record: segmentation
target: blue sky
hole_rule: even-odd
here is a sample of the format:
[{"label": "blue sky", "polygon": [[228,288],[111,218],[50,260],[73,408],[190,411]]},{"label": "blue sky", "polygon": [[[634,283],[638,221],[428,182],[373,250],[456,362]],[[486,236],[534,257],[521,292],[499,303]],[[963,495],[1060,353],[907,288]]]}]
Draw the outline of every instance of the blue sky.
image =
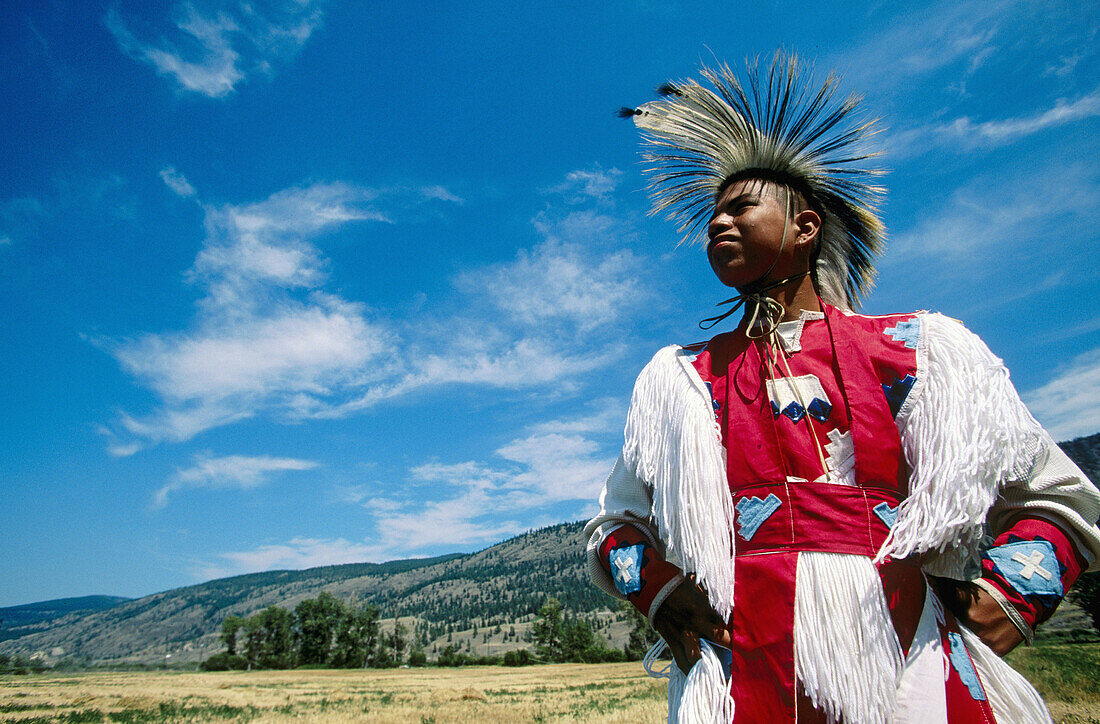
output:
[{"label": "blue sky", "polygon": [[1031,409],[1059,440],[1100,431],[1099,223],[1100,7],[1089,2],[795,3],[725,4],[639,1],[592,3],[137,2],[8,2],[0,36],[0,298],[7,312],[0,333],[1,605],[85,594],[140,595],[240,572],[475,550],[532,527],[586,517],[617,450],[633,375],[659,346],[703,338],[696,325],[725,295],[697,249],[676,249],[673,225],[647,216],[634,131],[613,110],[652,99],[652,88],[716,57],[733,63],[783,47],[838,72],[883,122],[890,245],[865,311],[876,313],[928,308],[962,319],[1005,360]]}]

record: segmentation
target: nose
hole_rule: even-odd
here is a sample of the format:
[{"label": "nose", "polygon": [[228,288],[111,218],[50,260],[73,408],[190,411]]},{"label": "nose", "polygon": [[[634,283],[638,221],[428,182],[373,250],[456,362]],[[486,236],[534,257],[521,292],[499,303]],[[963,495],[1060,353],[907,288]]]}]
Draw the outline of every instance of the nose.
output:
[{"label": "nose", "polygon": [[709,240],[713,240],[717,236],[732,227],[732,218],[727,212],[722,212],[712,217],[709,222],[707,231]]}]

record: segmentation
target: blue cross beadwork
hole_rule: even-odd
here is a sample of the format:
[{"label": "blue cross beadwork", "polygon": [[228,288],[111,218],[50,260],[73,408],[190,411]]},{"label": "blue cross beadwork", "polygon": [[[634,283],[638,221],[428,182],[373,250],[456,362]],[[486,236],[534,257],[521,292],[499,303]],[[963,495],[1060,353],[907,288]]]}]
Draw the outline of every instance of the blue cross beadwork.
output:
[{"label": "blue cross beadwork", "polygon": [[641,543],[611,549],[608,558],[612,569],[613,581],[618,591],[625,596],[640,591],[643,585],[641,571],[645,562],[644,553],[645,544]]},{"label": "blue cross beadwork", "polygon": [[984,556],[994,563],[995,568],[1016,591],[1023,595],[1050,601],[1060,599],[1064,594],[1061,578],[1063,567],[1057,558],[1053,545],[1041,537],[1031,540],[1017,540],[989,549]]}]

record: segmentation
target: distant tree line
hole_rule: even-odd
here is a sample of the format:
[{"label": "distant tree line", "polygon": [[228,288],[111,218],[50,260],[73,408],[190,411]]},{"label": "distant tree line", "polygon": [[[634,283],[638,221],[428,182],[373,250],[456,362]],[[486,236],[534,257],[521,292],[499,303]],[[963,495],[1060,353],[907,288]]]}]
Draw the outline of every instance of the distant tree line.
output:
[{"label": "distant tree line", "polygon": [[[301,601],[292,611],[272,605],[247,619],[231,614],[222,621],[220,637],[227,649],[202,663],[204,670],[314,668],[384,668],[402,665],[423,666],[429,663],[421,642],[427,628],[419,630],[421,638],[409,637],[407,628],[397,617],[387,631],[382,630],[378,609],[370,605],[354,608],[327,593],[321,593],[318,597]],[[534,663],[623,661],[641,658],[657,636],[646,619],[632,607],[623,604],[633,626],[627,644],[623,650],[608,647],[586,618],[565,616],[561,602],[549,597],[539,610],[531,628],[530,639],[536,648],[510,651],[503,656],[476,656],[459,651],[454,644],[448,644],[432,663],[439,666],[494,665],[521,666]]]}]

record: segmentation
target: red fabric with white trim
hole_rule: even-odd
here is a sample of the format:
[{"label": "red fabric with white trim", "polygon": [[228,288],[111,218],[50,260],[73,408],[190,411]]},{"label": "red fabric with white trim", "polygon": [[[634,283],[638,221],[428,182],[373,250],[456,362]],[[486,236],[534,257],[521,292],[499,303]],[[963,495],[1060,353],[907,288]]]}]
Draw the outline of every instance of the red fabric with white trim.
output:
[{"label": "red fabric with white trim", "polygon": [[[1087,565],[1083,557],[1066,533],[1054,524],[1042,519],[1024,518],[1016,522],[996,539],[994,547],[1006,544],[1018,539],[1029,541],[1041,537],[1053,545],[1057,558],[1063,569],[1061,577],[1063,591],[1068,591]],[[983,557],[982,565],[983,573],[981,578],[998,589],[1032,628],[1049,618],[1058,605],[1046,606],[1035,597],[1026,597],[1018,591],[994,569],[993,561]]]},{"label": "red fabric with white trim", "polygon": [[625,524],[615,529],[604,538],[599,550],[599,560],[606,571],[614,578],[609,561],[610,551],[621,546],[641,543],[645,545],[644,554],[646,561],[641,570],[642,588],[637,592],[626,595],[626,599],[648,618],[654,598],[668,582],[682,573],[679,568],[660,557],[644,535],[632,526]]}]

